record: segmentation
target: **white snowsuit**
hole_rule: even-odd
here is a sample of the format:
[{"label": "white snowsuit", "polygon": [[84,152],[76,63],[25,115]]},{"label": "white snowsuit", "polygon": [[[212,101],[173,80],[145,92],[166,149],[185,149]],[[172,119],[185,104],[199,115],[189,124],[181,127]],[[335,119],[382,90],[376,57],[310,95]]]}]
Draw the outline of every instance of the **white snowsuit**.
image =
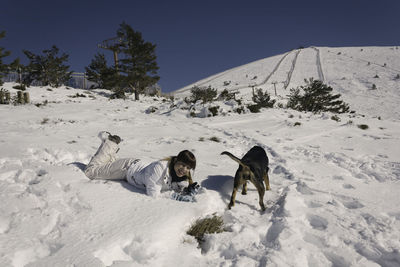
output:
[{"label": "white snowsuit", "polygon": [[180,191],[188,182],[172,183],[172,179],[169,173],[168,161],[164,160],[156,161],[149,163],[136,159],[130,158],[116,159],[116,154],[119,149],[118,144],[115,143],[109,140],[105,140],[101,145],[98,150],[89,163],[84,171],[87,177],[91,179],[118,180],[126,179],[128,183],[146,191],[146,194],[153,197],[157,197],[161,191],[170,190]]}]

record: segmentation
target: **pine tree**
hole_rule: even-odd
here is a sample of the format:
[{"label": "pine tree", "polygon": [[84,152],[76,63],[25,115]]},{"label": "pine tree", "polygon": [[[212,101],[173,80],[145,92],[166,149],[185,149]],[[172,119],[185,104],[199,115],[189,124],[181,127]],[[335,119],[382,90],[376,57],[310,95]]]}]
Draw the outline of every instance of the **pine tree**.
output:
[{"label": "pine tree", "polygon": [[156,45],[144,41],[140,32],[134,30],[127,24],[123,22],[117,32],[117,36],[122,40],[121,43],[120,51],[123,56],[118,65],[118,68],[122,75],[119,79],[123,82],[123,86],[129,86],[135,93],[135,99],[139,100],[139,93],[143,92],[145,88],[154,84],[161,78],[157,76],[158,64],[157,66],[155,51]]},{"label": "pine tree", "polygon": [[[9,51],[5,51],[4,48],[0,47],[0,85],[4,84],[3,83],[3,79],[2,81],[3,75],[3,74],[7,73],[8,67],[8,65],[4,64],[2,59],[10,55],[10,53]],[[4,38],[5,36],[5,31],[1,31],[3,32],[0,32],[0,39]]]},{"label": "pine tree", "polygon": [[213,101],[217,95],[217,90],[211,87],[212,86],[205,87],[193,86],[191,89],[191,102],[195,103],[196,102],[199,100],[200,100],[204,103]]},{"label": "pine tree", "polygon": [[107,62],[104,53],[97,53],[89,66],[85,68],[88,78],[88,80],[93,82],[97,84],[97,88],[107,89],[111,90],[116,87],[118,76],[118,74],[115,68],[107,66]]},{"label": "pine tree", "polygon": [[51,49],[47,50],[43,50],[43,55],[36,55],[29,51],[25,50],[23,51],[30,61],[29,65],[27,66],[27,70],[28,74],[25,81],[29,85],[34,81],[41,82],[43,86],[48,86],[58,87],[66,83],[70,80],[72,72],[68,71],[70,66],[64,65],[64,62],[68,61],[68,55],[64,53],[60,56],[57,56],[59,50],[54,44]]},{"label": "pine tree", "polygon": [[255,93],[253,91],[253,95],[252,100],[261,108],[272,108],[274,105],[276,101],[277,100],[271,100],[270,96],[267,91],[263,92],[262,89],[257,89]]},{"label": "pine tree", "polygon": [[[339,94],[332,95],[332,87],[325,85],[321,81],[310,78],[309,80],[305,79],[306,85],[296,89],[291,89],[288,102],[287,107],[301,111],[310,111],[315,113],[323,111],[327,111],[337,113],[344,113],[349,111],[349,105],[338,99],[342,96]],[[300,92],[302,89],[304,92],[303,96]]]}]

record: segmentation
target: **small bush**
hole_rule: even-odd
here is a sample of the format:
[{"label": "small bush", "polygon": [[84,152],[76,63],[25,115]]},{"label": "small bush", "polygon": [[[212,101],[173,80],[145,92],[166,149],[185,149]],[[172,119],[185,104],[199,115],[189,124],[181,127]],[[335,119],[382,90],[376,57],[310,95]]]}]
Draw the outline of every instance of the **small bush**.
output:
[{"label": "small bush", "polygon": [[81,97],[86,98],[86,95],[77,93],[74,95],[67,96],[73,98],[77,98]]},{"label": "small bush", "polygon": [[296,122],[295,121],[294,126],[301,126],[301,123],[300,122]]},{"label": "small bush", "polygon": [[377,88],[375,84],[372,84],[372,88],[370,89],[375,90],[377,89]]},{"label": "small bush", "polygon": [[203,103],[210,102],[211,102],[216,98],[217,94],[217,90],[212,88],[210,87],[212,86],[206,87],[202,87],[194,86],[191,90],[191,102],[195,103],[196,102],[201,99]]},{"label": "small bush", "polygon": [[220,140],[218,137],[213,136],[213,138],[212,136],[209,140],[211,141],[218,142],[219,144]]},{"label": "small bush", "polygon": [[269,95],[267,91],[263,92],[262,89],[257,89],[255,93],[254,91],[253,94],[252,99],[255,104],[247,105],[247,107],[252,113],[256,113],[260,112],[260,109],[263,108],[272,108],[274,105],[276,101],[277,100],[271,100]]},{"label": "small bush", "polygon": [[339,117],[337,115],[333,115],[332,117],[331,115],[331,119],[336,121],[339,122],[341,121]]},{"label": "small bush", "polygon": [[113,89],[114,93],[110,96],[110,99],[124,99],[124,100],[126,99],[125,90],[122,88],[117,88]]},{"label": "small bush", "polygon": [[259,113],[261,108],[258,104],[254,104],[252,105],[247,105],[247,108],[251,111],[249,112],[255,113]]},{"label": "small bush", "polygon": [[49,103],[48,100],[46,100],[41,103],[36,103],[35,106],[38,107],[45,106]]},{"label": "small bush", "polygon": [[156,112],[158,109],[157,107],[151,106],[145,111],[147,114],[148,114]]},{"label": "small bush", "polygon": [[204,137],[200,137],[198,141],[202,142],[206,139]]},{"label": "small bush", "polygon": [[26,89],[26,85],[22,84],[23,85],[16,85],[12,87],[15,89],[25,91]]},{"label": "small bush", "polygon": [[357,125],[357,127],[363,130],[366,130],[370,127],[368,125],[364,124],[359,124],[361,125]]},{"label": "small bush", "polygon": [[237,108],[236,109],[235,111],[239,114],[244,113],[245,110],[243,106],[241,106]]},{"label": "small bush", "polygon": [[48,118],[44,118],[41,122],[42,125],[46,124],[50,121],[49,120]]},{"label": "small bush", "polygon": [[226,89],[225,89],[219,94],[218,99],[223,100],[229,101],[230,100],[235,99],[235,93],[232,93],[230,92]]},{"label": "small bush", "polygon": [[396,80],[400,79],[400,74],[397,74],[395,78],[395,80]]},{"label": "small bush", "polygon": [[204,238],[205,234],[222,233],[224,230],[224,223],[222,217],[214,214],[212,217],[208,217],[203,219],[198,219],[190,228],[187,232],[187,234],[192,236],[196,238],[196,240],[200,243],[204,241]]},{"label": "small bush", "polygon": [[219,106],[213,106],[208,108],[210,112],[211,112],[213,116],[217,116],[218,114]]},{"label": "small bush", "polygon": [[[0,91],[0,104],[10,104],[11,98],[10,100],[11,96],[11,95],[9,91],[3,88],[1,88]],[[1,79],[0,81],[1,83]]]},{"label": "small bush", "polygon": [[262,89],[257,89],[255,93],[253,91],[253,95],[252,100],[261,108],[272,108],[274,105],[276,101],[277,100],[271,100],[269,93],[267,91],[263,92]]}]

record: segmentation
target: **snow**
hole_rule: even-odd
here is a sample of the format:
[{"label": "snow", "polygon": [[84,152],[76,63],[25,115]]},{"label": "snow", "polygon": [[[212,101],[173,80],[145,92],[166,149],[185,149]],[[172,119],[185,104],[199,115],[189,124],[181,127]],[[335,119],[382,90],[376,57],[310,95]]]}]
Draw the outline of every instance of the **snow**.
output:
[{"label": "snow", "polygon": [[[0,266],[264,266],[400,266],[400,147],[400,80],[395,78],[400,71],[400,51],[395,47],[363,47],[341,48],[318,47],[298,50],[238,67],[199,81],[196,85],[240,91],[240,96],[248,99],[251,91],[250,81],[258,88],[267,89],[278,102],[284,103],[289,89],[304,84],[304,78],[321,78],[335,89],[356,113],[338,115],[340,121],[331,119],[333,113],[313,114],[279,108],[263,109],[261,113],[234,113],[235,103],[221,101],[211,105],[220,105],[220,116],[208,117],[207,105],[196,104],[195,111],[201,117],[191,118],[181,98],[189,94],[192,84],[175,92],[175,103],[152,97],[144,97],[140,100],[109,100],[106,90],[84,90],[67,88],[29,87],[32,105],[0,105]],[[185,148],[193,151],[199,161],[193,178],[202,185],[203,191],[194,203],[179,202],[169,199],[167,191],[157,200],[124,182],[92,181],[85,177],[82,169],[100,145],[97,135],[100,130],[107,130],[124,138],[118,156],[155,160],[174,155]],[[227,210],[237,163],[219,153],[226,150],[241,158],[254,145],[264,146],[269,158],[271,191],[267,191],[264,200],[267,210],[262,212],[258,204],[258,195],[253,185],[249,185],[247,195],[237,194],[236,204],[231,210]],[[227,231],[208,236],[200,249],[195,239],[185,233],[194,221],[215,213],[223,217]],[[15,94],[14,83],[6,83],[2,87]],[[273,81],[277,81],[278,96],[274,96]],[[365,131],[359,128],[360,124],[369,125]],[[155,112],[148,112],[151,106],[158,108]],[[372,83],[376,84],[377,90],[369,89]],[[88,97],[73,97],[78,93]],[[225,87],[223,81],[232,81]]]}]

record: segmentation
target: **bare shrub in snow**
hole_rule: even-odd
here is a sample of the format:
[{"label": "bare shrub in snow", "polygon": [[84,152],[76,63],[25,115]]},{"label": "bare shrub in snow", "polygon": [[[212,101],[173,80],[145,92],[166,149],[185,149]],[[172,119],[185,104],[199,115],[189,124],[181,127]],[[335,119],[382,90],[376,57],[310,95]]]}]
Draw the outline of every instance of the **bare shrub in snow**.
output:
[{"label": "bare shrub in snow", "polygon": [[214,215],[211,217],[209,217],[202,219],[197,220],[190,228],[187,232],[188,235],[194,236],[199,243],[203,242],[205,234],[220,233],[224,232],[224,222],[221,216]]}]

